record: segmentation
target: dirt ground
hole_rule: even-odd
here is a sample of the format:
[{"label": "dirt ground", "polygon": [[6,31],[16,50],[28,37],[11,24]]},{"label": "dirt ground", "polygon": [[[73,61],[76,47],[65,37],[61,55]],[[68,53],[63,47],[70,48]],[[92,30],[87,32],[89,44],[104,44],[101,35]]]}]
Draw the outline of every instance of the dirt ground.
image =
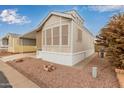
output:
[{"label": "dirt ground", "polygon": [[12,53],[5,51],[0,50],[0,57],[12,55],[14,53]]},{"label": "dirt ground", "polygon": [[[60,88],[85,88],[89,87],[92,88],[108,88],[119,87],[119,84],[114,71],[109,63],[105,61],[103,62],[98,62],[98,58],[96,55],[91,62],[87,63],[89,64],[85,66],[87,67],[82,68],[72,67],[56,64],[52,63],[56,68],[57,69],[51,72],[48,72],[43,70],[43,65],[51,64],[51,63],[39,59],[29,58],[24,58],[22,62],[14,62],[16,61],[11,62],[7,62],[7,63],[16,69],[31,80],[41,87],[45,87]],[[98,68],[98,76],[97,78],[93,78],[91,74],[91,70],[93,66],[97,66]]]}]

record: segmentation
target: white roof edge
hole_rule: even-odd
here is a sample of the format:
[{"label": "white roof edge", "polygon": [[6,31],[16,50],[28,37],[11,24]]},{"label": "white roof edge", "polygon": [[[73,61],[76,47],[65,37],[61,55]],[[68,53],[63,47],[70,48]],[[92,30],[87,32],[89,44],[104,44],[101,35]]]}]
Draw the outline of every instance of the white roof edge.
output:
[{"label": "white roof edge", "polygon": [[20,37],[24,37],[23,36],[36,31],[35,29],[32,31],[30,31],[25,33],[20,36]]},{"label": "white roof edge", "polygon": [[21,34],[11,33],[6,33],[6,35],[2,36],[1,39],[8,37],[9,35],[17,37],[20,37]]},{"label": "white roof edge", "polygon": [[86,21],[80,16],[79,12],[74,9],[73,10],[69,10],[62,13],[68,13],[66,12],[74,11],[83,22]]}]

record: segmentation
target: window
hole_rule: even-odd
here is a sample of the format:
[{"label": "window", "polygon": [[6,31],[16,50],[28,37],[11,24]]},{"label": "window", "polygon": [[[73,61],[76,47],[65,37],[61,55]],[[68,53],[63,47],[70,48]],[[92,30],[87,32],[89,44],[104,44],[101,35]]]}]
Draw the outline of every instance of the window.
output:
[{"label": "window", "polygon": [[59,36],[60,38],[59,33],[59,27],[54,27],[53,30],[53,45],[59,45]]},{"label": "window", "polygon": [[68,43],[68,25],[62,25],[62,45],[67,45]]},{"label": "window", "polygon": [[42,35],[43,33],[43,45],[45,45],[45,31],[43,31]]},{"label": "window", "polygon": [[46,43],[47,45],[51,45],[51,41],[52,43],[51,38],[52,40],[51,35],[51,29],[47,29],[46,32]]},{"label": "window", "polygon": [[[24,45],[27,46],[25,45],[30,46],[35,46],[36,44],[36,40],[34,39],[30,39],[22,38],[24,39],[20,39],[21,46],[22,45]],[[17,40],[17,42],[18,42],[18,41]]]},{"label": "window", "polygon": [[8,39],[3,39],[2,42],[3,45],[8,45]]},{"label": "window", "polygon": [[82,41],[82,32],[79,28],[78,31],[77,41],[80,42]]}]

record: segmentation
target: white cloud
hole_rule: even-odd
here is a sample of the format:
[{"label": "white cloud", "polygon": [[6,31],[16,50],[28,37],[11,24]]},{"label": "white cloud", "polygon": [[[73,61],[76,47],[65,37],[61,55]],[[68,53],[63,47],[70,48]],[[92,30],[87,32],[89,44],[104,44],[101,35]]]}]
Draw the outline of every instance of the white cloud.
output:
[{"label": "white cloud", "polygon": [[9,24],[21,24],[30,23],[31,21],[25,16],[23,16],[17,13],[18,10],[16,9],[6,9],[1,12],[0,13],[0,21],[5,22]]},{"label": "white cloud", "polygon": [[121,11],[120,12],[124,11],[124,6],[122,5],[97,5],[95,6],[88,6],[88,8],[94,11],[103,12],[117,11]]}]

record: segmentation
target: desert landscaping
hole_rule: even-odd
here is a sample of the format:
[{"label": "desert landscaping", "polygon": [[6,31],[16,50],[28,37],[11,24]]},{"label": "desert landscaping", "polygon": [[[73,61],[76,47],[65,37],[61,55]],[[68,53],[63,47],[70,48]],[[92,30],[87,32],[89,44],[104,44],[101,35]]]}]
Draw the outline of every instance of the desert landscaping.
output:
[{"label": "desert landscaping", "polygon": [[[99,62],[98,55],[96,55],[92,60],[92,61],[88,63],[85,67],[81,68],[78,68],[74,66],[72,67],[56,64],[45,61],[40,59],[30,58],[26,58],[20,59],[13,61],[7,62],[7,64],[11,66],[28,78],[35,83],[40,87],[44,87],[59,88],[61,87],[66,88],[68,87],[73,88],[80,87],[78,88],[88,87],[95,88],[99,87],[103,88],[108,87],[110,88],[119,87],[119,84],[115,73],[114,70],[110,64],[111,63],[105,62],[107,61],[101,62]],[[93,66],[99,67],[98,68],[98,76],[95,78],[92,77],[91,71]],[[51,65],[55,68],[53,70],[49,71],[45,70],[44,67],[44,66],[48,66]]]}]

